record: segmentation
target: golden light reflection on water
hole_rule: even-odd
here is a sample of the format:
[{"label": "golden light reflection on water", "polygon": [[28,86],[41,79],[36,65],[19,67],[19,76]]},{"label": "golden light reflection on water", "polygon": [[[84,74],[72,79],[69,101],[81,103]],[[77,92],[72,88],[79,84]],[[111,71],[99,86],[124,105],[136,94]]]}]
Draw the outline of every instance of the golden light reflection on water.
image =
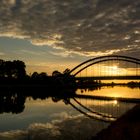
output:
[{"label": "golden light reflection on water", "polygon": [[114,105],[117,105],[118,103],[117,99],[116,101],[115,99],[113,102]]},{"label": "golden light reflection on water", "polygon": [[79,94],[89,95],[98,96],[102,96],[113,97],[117,97],[132,98],[140,98],[140,89],[138,88],[134,88],[134,89],[127,87],[120,86],[116,86],[114,87],[102,87],[101,90],[93,90],[87,89],[89,90],[83,90],[82,93],[80,89],[77,90],[78,95]]},{"label": "golden light reflection on water", "polygon": [[[118,101],[116,100],[105,101],[105,100],[89,99],[77,99],[79,102],[86,106],[93,106],[91,105],[95,106],[93,107],[100,106],[113,105],[114,106],[118,104]],[[73,102],[74,104],[74,101]]]},{"label": "golden light reflection on water", "polygon": [[[113,83],[111,82],[116,83],[127,83],[132,82],[132,80],[101,80],[102,83]],[[135,82],[140,82],[140,80],[133,80],[134,83]]]}]

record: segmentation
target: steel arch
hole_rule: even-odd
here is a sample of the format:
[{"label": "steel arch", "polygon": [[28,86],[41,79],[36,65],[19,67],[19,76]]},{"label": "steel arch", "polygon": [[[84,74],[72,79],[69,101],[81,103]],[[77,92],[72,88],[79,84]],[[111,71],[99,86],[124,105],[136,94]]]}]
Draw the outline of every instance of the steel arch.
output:
[{"label": "steel arch", "polygon": [[[70,74],[71,74],[74,76],[75,76],[82,71],[87,68],[91,66],[92,65],[103,62],[112,60],[116,60],[129,62],[140,65],[140,59],[126,56],[116,55],[110,55],[106,56],[103,56],[90,59],[81,63],[72,69],[69,73]],[[72,73],[79,68],[82,67],[81,69],[73,74],[72,74]],[[87,65],[83,67],[82,66],[86,64],[87,64],[89,65]],[[87,63],[91,63],[89,64]]]}]

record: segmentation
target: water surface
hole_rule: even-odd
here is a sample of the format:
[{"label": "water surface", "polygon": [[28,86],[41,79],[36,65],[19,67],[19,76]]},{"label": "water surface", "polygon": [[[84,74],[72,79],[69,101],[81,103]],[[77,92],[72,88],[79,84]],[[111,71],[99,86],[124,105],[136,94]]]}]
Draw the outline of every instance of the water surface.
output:
[{"label": "water surface", "polygon": [[[114,117],[118,117],[122,115],[127,111],[137,105],[133,103],[128,103],[118,102],[117,100],[107,101],[103,101],[84,98],[71,98],[67,100],[63,99],[59,99],[55,97],[45,97],[47,98],[42,100],[37,98],[36,100],[31,97],[26,97],[24,105],[23,111],[16,114],[6,110],[6,107],[1,107],[0,122],[0,139],[8,140],[19,139],[23,140],[26,139],[36,140],[37,139],[65,139],[74,140],[78,139],[83,140],[91,137],[95,135],[110,124],[110,122],[106,122],[99,120],[96,114],[92,114],[94,118],[89,118],[71,106],[68,102],[69,101],[75,106],[79,109],[87,113],[91,113],[82,107],[85,106],[92,110],[96,112],[105,113],[103,114],[111,115]],[[132,89],[127,87],[105,87],[98,90],[86,89],[78,89],[76,92],[77,94],[88,95],[108,96],[121,97],[123,96],[128,98],[140,98],[140,89],[136,88]],[[81,106],[75,102],[75,99],[81,104],[84,106]],[[2,98],[3,99],[6,97]]]}]

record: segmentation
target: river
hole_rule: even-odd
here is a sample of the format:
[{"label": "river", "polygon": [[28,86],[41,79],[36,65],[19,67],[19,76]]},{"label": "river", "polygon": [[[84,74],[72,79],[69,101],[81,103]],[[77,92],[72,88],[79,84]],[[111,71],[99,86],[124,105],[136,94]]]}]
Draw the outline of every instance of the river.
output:
[{"label": "river", "polygon": [[[115,97],[115,99],[110,101],[101,100],[86,98],[78,98],[78,97],[67,99],[62,99],[54,97],[47,97],[44,99],[36,98],[36,99],[31,96],[26,97],[24,101],[20,100],[19,102],[11,99],[15,97],[8,99],[4,96],[0,98],[1,102],[0,113],[0,140],[42,140],[56,139],[61,140],[65,139],[70,140],[75,140],[79,139],[80,140],[89,139],[94,136],[103,129],[107,127],[110,123],[110,117],[107,122],[104,116],[103,118],[99,115],[102,114],[113,118],[117,118],[122,115],[127,111],[134,107],[137,104],[133,103],[129,103],[121,102],[117,101],[117,97],[136,98],[140,98],[140,88],[131,88],[120,86],[115,86],[113,87],[103,87],[97,90],[89,89],[78,89],[75,94],[81,95],[102,96]],[[76,110],[74,107],[78,108],[80,110]],[[16,102],[13,106],[12,102]],[[81,110],[82,112],[78,111]],[[86,113],[86,115],[83,114]]]}]

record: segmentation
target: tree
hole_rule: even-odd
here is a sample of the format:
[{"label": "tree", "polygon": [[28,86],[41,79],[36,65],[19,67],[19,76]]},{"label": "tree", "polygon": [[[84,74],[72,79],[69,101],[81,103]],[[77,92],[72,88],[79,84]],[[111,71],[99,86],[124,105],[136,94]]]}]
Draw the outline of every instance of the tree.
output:
[{"label": "tree", "polygon": [[1,60],[0,58],[0,77],[4,77],[4,60]]},{"label": "tree", "polygon": [[13,73],[11,73],[15,76],[14,77],[18,78],[22,78],[26,76],[26,74],[25,67],[26,67],[24,62],[18,60],[14,60],[13,62],[13,66],[14,66],[12,70],[13,70]]},{"label": "tree", "polygon": [[53,70],[52,76],[53,76],[57,77],[62,75],[62,73],[56,70],[54,72]]},{"label": "tree", "polygon": [[39,77],[44,78],[48,76],[47,73],[43,72],[42,71],[39,75]]},{"label": "tree", "polygon": [[63,73],[64,74],[69,74],[70,70],[70,68],[69,70],[68,68],[64,70]]},{"label": "tree", "polygon": [[32,79],[36,79],[39,78],[39,74],[36,72],[34,72],[31,76]]},{"label": "tree", "polygon": [[25,66],[24,62],[18,60],[10,61],[6,61],[0,60],[0,77],[15,78],[22,78],[26,76]]}]

